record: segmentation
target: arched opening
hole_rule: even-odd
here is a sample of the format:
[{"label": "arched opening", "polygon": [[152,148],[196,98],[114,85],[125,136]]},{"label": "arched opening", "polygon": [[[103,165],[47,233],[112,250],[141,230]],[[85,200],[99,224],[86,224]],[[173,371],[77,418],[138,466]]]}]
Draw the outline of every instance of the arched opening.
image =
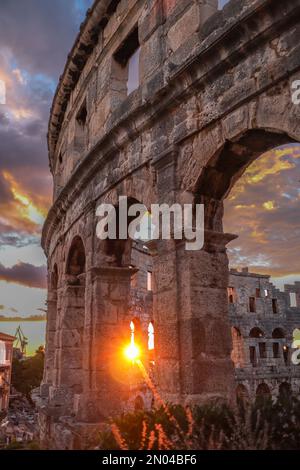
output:
[{"label": "arched opening", "polygon": [[[135,198],[129,197],[130,198],[125,198],[118,204],[114,206],[114,210],[110,211],[105,221],[107,224],[102,228],[107,237],[104,241],[103,246],[103,250],[107,257],[107,263],[119,267],[126,267],[131,266],[131,257],[133,240],[142,240],[144,235],[147,239],[147,219],[145,218],[147,215],[147,208],[137,200]],[[131,210],[133,211],[135,205],[139,205],[140,210],[144,215],[140,223],[137,227],[137,231],[131,232],[132,227],[130,223],[134,222],[140,215],[139,211],[133,215],[127,213]]]},{"label": "arched opening", "polygon": [[86,261],[85,250],[83,242],[80,236],[76,236],[73,240],[70,248],[67,263],[66,273],[73,276],[78,276],[85,273],[85,265]]},{"label": "arched opening", "polygon": [[283,339],[285,338],[285,334],[283,330],[284,329],[278,328],[277,328],[273,330],[272,334],[272,338],[275,339]]},{"label": "arched opening", "polygon": [[[86,281],[85,277],[86,269],[86,257],[84,245],[81,236],[75,236],[72,241],[66,259],[66,275],[64,281],[60,287],[61,305],[58,313],[60,318],[57,334],[59,339],[58,346],[56,353],[56,364],[58,364],[57,385],[62,387],[66,385],[75,394],[82,394],[84,380],[83,367],[83,362],[84,344],[83,344],[85,320],[85,303]],[[73,411],[72,402],[69,403],[72,413]]]},{"label": "arched opening", "polygon": [[236,396],[237,402],[241,402],[244,403],[248,401],[249,401],[249,394],[247,389],[243,384],[239,384],[236,389]]},{"label": "arched opening", "polygon": [[231,330],[233,347],[232,354],[232,359],[236,368],[240,368],[244,366],[245,361],[244,352],[244,343],[242,335],[239,328],[235,327],[232,327]]},{"label": "arched opening", "polygon": [[259,399],[269,399],[271,398],[271,394],[269,386],[265,383],[260,383],[262,384],[259,384],[256,390],[256,397]]},{"label": "arched opening", "polygon": [[[208,382],[207,378],[209,367],[201,356],[196,357],[197,342],[193,343],[194,334],[199,344],[199,326],[204,323],[205,335],[209,340],[205,346],[206,359],[211,354],[215,359],[217,355],[211,345],[213,341],[213,335],[218,329],[226,315],[228,309],[226,300],[229,276],[227,250],[227,244],[235,238],[232,230],[223,231],[224,201],[230,194],[233,187],[243,175],[248,167],[266,152],[277,146],[288,144],[291,140],[286,134],[257,130],[246,131],[239,139],[226,140],[224,146],[218,150],[213,138],[222,139],[220,129],[216,127],[203,133],[203,137],[207,140],[207,147],[203,153],[199,149],[199,163],[194,156],[190,157],[190,166],[195,163],[199,169],[207,156],[208,151],[212,155],[205,167],[201,167],[201,172],[189,187],[195,191],[194,203],[204,205],[205,219],[204,245],[202,250],[191,255],[187,252],[184,257],[189,260],[190,264],[187,269],[181,263],[182,269],[181,276],[177,277],[181,287],[181,308],[187,311],[191,319],[188,325],[188,331],[185,337],[190,337],[191,348],[187,351],[182,344],[179,353],[175,351],[174,356],[182,371],[182,376],[193,376],[194,381],[193,393],[205,390],[204,381]],[[267,357],[267,350],[263,332],[254,329],[247,341],[250,348],[250,361],[255,367],[258,353],[264,362]],[[218,335],[224,339],[222,352],[225,364],[228,358],[229,344],[226,335],[230,332],[229,322],[223,321],[223,333]],[[255,283],[251,296],[255,297],[254,314],[263,313],[262,299],[256,297],[256,290],[259,286]],[[202,373],[196,374],[190,373],[188,369],[191,359],[197,361],[197,369]],[[236,310],[241,316],[249,312],[248,301],[248,294],[244,303],[245,311],[241,312],[233,306],[231,320]],[[208,312],[212,312],[212,306],[215,315],[219,317],[215,324],[207,322]],[[167,304],[163,296],[163,292],[159,293],[160,308]],[[158,368],[162,355],[160,355],[161,333],[159,328]],[[189,275],[190,283],[188,290],[185,285],[185,272]],[[226,390],[226,385],[220,381],[215,388]],[[233,117],[232,126],[241,127],[243,122],[235,123]],[[187,299],[192,306],[185,306],[185,296],[191,296]],[[255,320],[255,315],[251,315],[250,321]],[[228,376],[233,373],[229,369],[228,361]],[[239,113],[239,119],[244,120],[243,116]],[[166,351],[165,356],[167,365],[168,356]],[[237,128],[232,130],[237,136]],[[184,166],[182,154],[180,162]],[[170,176],[164,168],[164,174]],[[193,155],[193,148],[188,150]],[[240,295],[241,301],[246,296]],[[213,379],[214,386],[218,380]],[[171,295],[167,299],[171,303]],[[180,330],[181,324],[177,329],[176,333]],[[187,329],[185,325],[181,330]],[[184,197],[190,197],[184,193]],[[174,305],[173,310],[178,307]],[[267,204],[268,208],[272,206]]]},{"label": "arched opening", "polygon": [[139,347],[144,347],[144,340],[143,335],[141,322],[139,318],[135,317],[130,322],[129,329],[130,327],[130,343],[135,345]]},{"label": "arched opening", "polygon": [[258,327],[255,327],[250,331],[249,336],[251,338],[255,338],[260,339],[264,337],[265,335],[263,331],[259,328]]},{"label": "arched opening", "polygon": [[149,351],[153,351],[155,346],[154,330],[154,326],[153,322],[150,322],[148,326],[148,349]]},{"label": "arched opening", "polygon": [[279,397],[282,399],[289,399],[291,396],[291,386],[289,383],[285,382],[284,382],[280,384],[279,389]]},{"label": "arched opening", "polygon": [[148,325],[148,355],[150,364],[153,365],[155,364],[154,359],[155,361],[154,351],[155,353],[155,333],[154,324],[152,320]]},{"label": "arched opening", "polygon": [[272,339],[277,340],[282,340],[280,341],[273,341],[272,347],[273,349],[273,358],[278,359],[283,358],[285,365],[288,365],[289,361],[289,348],[286,343],[285,338],[286,340],[286,335],[283,329],[281,328],[277,328],[273,330],[272,335]]},{"label": "arched opening", "polygon": [[239,141],[235,142],[227,141],[224,146],[209,162],[202,172],[197,184],[198,190],[198,194],[196,198],[196,202],[205,204],[205,225],[208,230],[222,231],[223,225],[223,217],[224,213],[223,202],[229,195],[236,182],[239,180],[249,166],[258,158],[274,148],[288,144],[292,141],[287,135],[274,133],[261,130],[250,130],[241,137]]}]

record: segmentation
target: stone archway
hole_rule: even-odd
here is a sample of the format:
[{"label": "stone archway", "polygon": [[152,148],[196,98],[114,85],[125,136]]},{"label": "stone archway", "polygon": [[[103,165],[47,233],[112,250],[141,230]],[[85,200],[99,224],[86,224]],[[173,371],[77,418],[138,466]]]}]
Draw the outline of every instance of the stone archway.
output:
[{"label": "stone archway", "polygon": [[60,392],[59,396],[61,397],[61,391],[66,390],[64,405],[69,411],[73,412],[73,402],[74,396],[82,393],[84,384],[83,363],[83,345],[85,318],[85,300],[86,284],[85,280],[86,262],[86,256],[85,247],[82,239],[79,235],[75,235],[71,241],[67,250],[64,279],[63,278],[60,296],[63,301],[61,305],[59,323],[57,335],[58,337],[58,344],[56,361],[58,365],[57,383],[56,384]]},{"label": "stone archway", "polygon": [[206,224],[206,229],[212,230],[222,231],[223,205],[223,201],[229,194],[235,183],[242,175],[251,163],[268,151],[277,147],[293,142],[293,140],[287,134],[281,133],[275,133],[260,129],[252,129],[244,133],[238,140],[230,141],[225,141],[224,145],[208,162],[202,171],[196,185],[196,202],[205,204]]},{"label": "stone archway", "polygon": [[[205,241],[203,249],[197,252],[187,252],[184,248],[184,243],[159,241],[154,258],[154,273],[156,288],[154,295],[154,317],[157,327],[157,375],[162,394],[171,401],[195,401],[233,396],[234,381],[230,353],[232,346],[228,319],[227,292],[229,277],[226,245],[237,236],[223,233],[223,201],[229,194],[234,185],[252,162],[271,149],[295,141],[286,132],[255,128],[249,129],[246,119],[237,123],[228,117],[225,123],[215,125],[191,140],[192,144],[187,142],[180,147],[174,147],[156,158],[153,164],[157,174],[157,184],[158,200],[171,204],[177,202],[192,202],[205,204]],[[226,134],[221,128],[226,125]],[[261,346],[262,356],[266,353]]]},{"label": "stone archway", "polygon": [[291,396],[291,385],[287,382],[282,382],[279,386],[279,397],[284,400],[289,400]]},{"label": "stone archway", "polygon": [[262,383],[260,384],[259,384],[256,390],[256,398],[259,400],[268,400],[270,397],[271,399],[271,392],[269,387],[266,383]]},{"label": "stone archway", "polygon": [[249,401],[250,395],[249,397],[249,392],[244,384],[239,384],[236,389],[236,398],[238,403],[245,403]]},{"label": "stone archway", "polygon": [[245,349],[244,340],[240,330],[238,327],[232,327],[231,330],[233,348],[231,357],[233,362],[234,362],[235,368],[239,368],[244,367],[245,363]]}]

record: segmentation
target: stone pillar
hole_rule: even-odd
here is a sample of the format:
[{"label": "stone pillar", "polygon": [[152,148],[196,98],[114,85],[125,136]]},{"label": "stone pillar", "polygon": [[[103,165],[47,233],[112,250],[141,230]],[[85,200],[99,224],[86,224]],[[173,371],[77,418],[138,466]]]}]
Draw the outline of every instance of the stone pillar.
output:
[{"label": "stone pillar", "polygon": [[[154,320],[156,327],[156,380],[163,398],[170,401],[191,402],[197,403],[211,399],[229,399],[233,398],[234,382],[234,368],[231,359],[232,343],[228,311],[228,296],[227,291],[229,280],[228,260],[226,252],[226,244],[236,236],[214,231],[206,230],[204,248],[197,251],[186,251],[185,241],[167,240],[159,240],[156,244],[157,248],[153,258],[154,270]],[[157,174],[157,187],[160,203],[172,204],[181,201],[185,198],[177,187],[176,164],[176,150],[174,149],[153,161]]]},{"label": "stone pillar", "polygon": [[78,416],[80,420],[88,422],[97,422],[114,414],[118,414],[124,410],[124,402],[130,398],[130,372],[133,365],[125,359],[124,349],[130,342],[130,318],[129,303],[131,276],[136,273],[136,269],[121,267],[105,267],[101,268],[92,268],[91,272],[93,301],[92,308],[90,335],[91,367],[91,382],[89,390],[85,390],[78,405]]},{"label": "stone pillar", "polygon": [[57,321],[57,326],[55,344],[56,348],[55,355],[55,363],[56,375],[53,386],[50,389],[50,406],[56,406],[62,416],[74,412],[74,395],[82,392],[83,386],[83,337],[85,310],[85,273],[77,277],[80,281],[80,285],[73,285],[74,277],[66,275],[65,283],[60,292],[61,305],[59,317]]},{"label": "stone pillar", "polygon": [[57,310],[57,290],[48,290],[47,311],[47,315],[46,338],[45,363],[44,371],[43,384],[45,390],[49,385],[53,383],[54,377],[55,348],[55,334],[56,330]]}]

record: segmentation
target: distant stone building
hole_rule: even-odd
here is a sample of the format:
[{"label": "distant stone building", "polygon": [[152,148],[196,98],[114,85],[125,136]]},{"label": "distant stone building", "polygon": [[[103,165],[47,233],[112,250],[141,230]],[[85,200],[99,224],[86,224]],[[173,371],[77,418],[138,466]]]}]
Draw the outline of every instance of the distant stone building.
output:
[{"label": "distant stone building", "polygon": [[0,332],[0,417],[6,413],[8,409],[9,404],[9,400],[11,379],[12,363],[13,351],[13,345],[15,338],[9,335]]},{"label": "distant stone building", "polygon": [[[236,391],[236,397],[254,399],[261,394],[277,397],[281,394],[296,395],[300,394],[300,365],[293,364],[291,360],[293,339],[293,331],[300,328],[300,282],[290,285],[286,285],[283,292],[276,288],[272,283],[269,275],[262,275],[249,272],[248,267],[241,270],[231,269],[229,279],[228,293],[229,315],[233,347],[231,357],[235,367]],[[151,258],[142,243],[134,245],[132,260],[133,264],[138,270],[132,285],[132,305],[138,303],[139,308],[132,310],[133,316],[140,323],[145,339],[149,334],[149,324],[153,324],[155,341],[155,324],[153,320],[153,316],[151,284],[149,286],[152,270]],[[203,337],[198,337],[199,344],[203,341]],[[139,401],[143,397],[142,386]],[[138,394],[138,389],[134,392]]]},{"label": "distant stone building", "polygon": [[[230,0],[221,11],[218,0],[95,0],[81,28],[60,79],[51,110],[48,138],[50,166],[54,182],[53,203],[44,226],[42,244],[48,259],[48,301],[45,371],[41,391],[40,426],[42,444],[46,447],[69,449],[84,446],[84,437],[110,417],[123,411],[133,396],[128,374],[129,366],[120,353],[122,346],[133,332],[129,326],[140,311],[141,325],[134,324],[134,334],[147,325],[146,314],[151,309],[148,290],[132,293],[135,280],[143,276],[133,268],[132,240],[116,239],[100,240],[96,233],[98,206],[109,203],[118,208],[119,196],[127,196],[130,203],[140,202],[148,209],[154,204],[205,204],[205,242],[202,250],[186,251],[184,240],[159,240],[150,249],[153,270],[144,274],[144,280],[153,284],[153,323],[147,334],[155,329],[155,365],[153,373],[157,389],[164,400],[183,404],[232,399],[235,391],[234,368],[230,356],[232,349],[227,297],[229,274],[226,247],[236,236],[223,232],[223,202],[242,173],[259,156],[276,146],[300,141],[300,109],[291,100],[292,83],[299,78],[299,12],[300,0]],[[146,313],[139,310],[143,301]]]},{"label": "distant stone building", "polygon": [[291,360],[293,337],[293,332],[296,328],[300,328],[300,282],[285,286],[285,291],[281,292],[270,281],[270,276],[249,273],[246,267],[240,272],[231,268],[230,275],[230,284],[228,289],[229,307],[229,313],[233,343],[232,359],[235,365],[235,372],[237,384],[236,394],[241,397],[254,397],[261,394],[276,396],[293,393],[298,395],[300,391],[300,366],[292,364]]}]

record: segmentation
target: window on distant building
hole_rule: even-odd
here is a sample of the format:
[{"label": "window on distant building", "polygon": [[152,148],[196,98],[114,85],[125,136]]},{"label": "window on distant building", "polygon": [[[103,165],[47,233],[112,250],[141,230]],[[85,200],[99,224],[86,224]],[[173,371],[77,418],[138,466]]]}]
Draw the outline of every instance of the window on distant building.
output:
[{"label": "window on distant building", "polygon": [[269,297],[269,293],[268,289],[264,289],[264,293],[265,297]]},{"label": "window on distant building", "polygon": [[260,288],[256,288],[256,298],[260,298],[261,296],[261,289]]},{"label": "window on distant building", "polygon": [[273,357],[277,359],[280,357],[280,352],[279,343],[275,342],[273,344]]},{"label": "window on distant building", "polygon": [[290,298],[290,306],[294,308],[297,307],[297,300],[296,293],[292,292],[289,294]]},{"label": "window on distant building", "polygon": [[250,361],[253,367],[256,367],[257,363],[256,354],[256,350],[255,346],[250,346],[249,349],[250,357]]},{"label": "window on distant building", "polygon": [[290,364],[289,363],[289,347],[285,345],[283,347],[283,356],[285,364],[286,365]]},{"label": "window on distant building", "polygon": [[277,299],[272,299],[272,310],[274,314],[277,314],[278,312],[278,303]]},{"label": "window on distant building", "polygon": [[154,326],[152,322],[150,322],[148,326],[148,349],[149,351],[154,350],[155,343],[154,342]]},{"label": "window on distant building", "polygon": [[130,330],[131,344],[134,344],[135,342],[135,326],[134,321],[131,321],[130,326]]},{"label": "window on distant building", "polygon": [[148,291],[152,291],[152,272],[148,271],[147,274],[147,289]]},{"label": "window on distant building", "polygon": [[235,303],[236,296],[235,292],[235,288],[233,287],[229,287],[228,290],[228,297],[229,303],[233,304],[234,303]]},{"label": "window on distant building", "polygon": [[259,343],[259,350],[260,358],[264,358],[268,357],[266,355],[266,343]]},{"label": "window on distant building", "polygon": [[249,309],[251,313],[255,313],[256,311],[256,301],[255,297],[250,297],[249,300]]}]

